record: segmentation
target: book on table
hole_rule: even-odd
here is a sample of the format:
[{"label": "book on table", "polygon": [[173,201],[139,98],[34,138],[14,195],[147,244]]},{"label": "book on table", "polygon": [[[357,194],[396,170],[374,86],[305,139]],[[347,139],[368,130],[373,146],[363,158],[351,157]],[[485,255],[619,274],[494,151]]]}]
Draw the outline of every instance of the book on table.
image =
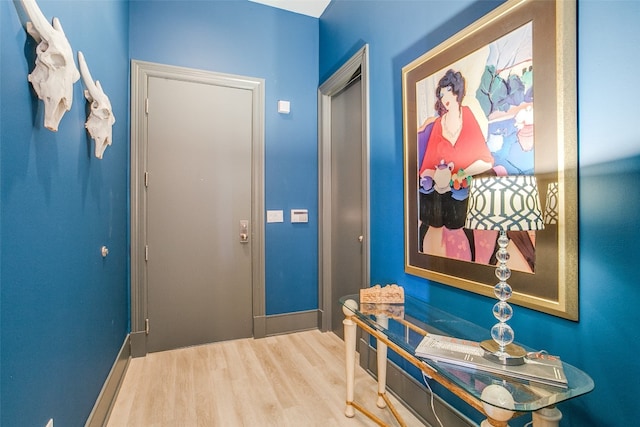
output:
[{"label": "book on table", "polygon": [[418,357],[427,359],[442,363],[446,363],[487,372],[559,387],[566,388],[568,383],[563,369],[561,360],[557,357],[540,352],[530,353],[525,359],[525,364],[513,366],[498,364],[489,360],[484,357],[485,351],[478,342],[459,339],[452,337],[434,334],[427,334],[416,348],[414,353]]}]

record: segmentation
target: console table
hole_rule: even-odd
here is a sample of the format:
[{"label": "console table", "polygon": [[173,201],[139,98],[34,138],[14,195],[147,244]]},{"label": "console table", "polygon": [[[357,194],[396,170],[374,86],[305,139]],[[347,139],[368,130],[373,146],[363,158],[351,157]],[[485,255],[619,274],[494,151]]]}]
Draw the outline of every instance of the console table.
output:
[{"label": "console table", "polygon": [[511,418],[531,412],[534,427],[557,427],[563,414],[554,406],[560,402],[588,393],[595,387],[592,379],[584,372],[564,362],[563,369],[568,381],[568,389],[526,381],[445,363],[440,363],[416,357],[415,349],[426,334],[431,333],[450,336],[473,341],[481,341],[491,336],[489,331],[474,324],[451,315],[420,300],[406,296],[404,304],[359,304],[359,294],[343,296],[339,301],[345,314],[344,327],[344,338],[346,350],[346,417],[354,417],[356,409],[380,425],[385,425],[379,418],[354,401],[354,381],[356,357],[356,327],[360,328],[377,339],[378,396],[377,406],[381,408],[388,407],[401,426],[405,425],[386,395],[386,375],[387,353],[388,347],[418,368],[428,377],[438,382],[488,418],[481,425],[505,427]]}]

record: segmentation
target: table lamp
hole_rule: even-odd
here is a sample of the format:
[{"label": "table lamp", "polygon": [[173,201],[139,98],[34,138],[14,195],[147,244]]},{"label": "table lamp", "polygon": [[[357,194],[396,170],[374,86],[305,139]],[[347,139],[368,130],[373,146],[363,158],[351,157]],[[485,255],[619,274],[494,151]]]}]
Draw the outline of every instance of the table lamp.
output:
[{"label": "table lamp", "polygon": [[471,183],[465,228],[470,229],[499,231],[497,257],[498,263],[495,273],[499,281],[494,287],[494,294],[499,301],[493,306],[493,313],[498,322],[491,329],[492,340],[482,341],[481,346],[486,352],[485,358],[504,365],[516,365],[524,363],[526,352],[523,348],[513,343],[515,332],[506,322],[512,317],[513,309],[507,302],[512,294],[512,288],[507,282],[512,273],[506,263],[509,259],[507,231],[519,231],[540,230],[544,228],[536,180],[535,176],[516,175],[512,176],[502,176],[474,178]]}]

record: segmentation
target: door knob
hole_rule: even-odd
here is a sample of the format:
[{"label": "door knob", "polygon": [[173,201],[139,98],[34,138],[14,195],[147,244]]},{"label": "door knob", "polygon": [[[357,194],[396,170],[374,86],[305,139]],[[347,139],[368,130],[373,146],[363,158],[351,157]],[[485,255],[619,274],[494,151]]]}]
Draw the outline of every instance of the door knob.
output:
[{"label": "door knob", "polygon": [[361,235],[358,237],[358,241],[361,243],[362,243],[364,239],[363,235]]}]

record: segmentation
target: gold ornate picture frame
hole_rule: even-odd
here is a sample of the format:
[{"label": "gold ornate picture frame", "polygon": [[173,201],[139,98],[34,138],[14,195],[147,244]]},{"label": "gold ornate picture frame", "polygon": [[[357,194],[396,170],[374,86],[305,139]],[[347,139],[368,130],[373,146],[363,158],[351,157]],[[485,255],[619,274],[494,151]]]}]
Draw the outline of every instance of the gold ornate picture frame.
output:
[{"label": "gold ornate picture frame", "polygon": [[[530,235],[534,255],[520,257],[530,261],[514,268],[509,282],[514,292],[509,302],[567,319],[578,320],[578,245],[576,91],[576,1],[511,0],[404,67],[402,73],[405,191],[405,271],[410,274],[493,298],[495,264],[451,256],[444,247],[447,236],[441,223],[424,228],[424,193],[435,189],[437,180],[446,182],[448,170],[455,170],[454,163],[443,157],[440,164],[424,166],[426,147],[431,143],[430,133],[439,126],[440,135],[465,135],[466,117],[460,112],[460,126],[448,125],[439,102],[454,85],[442,86],[449,75],[462,75],[465,89],[460,107],[474,114],[495,162],[493,168],[496,174],[532,174],[536,176],[543,208],[547,208],[547,227]],[[446,169],[434,174],[427,191],[421,173],[425,168]],[[454,173],[443,191],[463,191]]]}]

